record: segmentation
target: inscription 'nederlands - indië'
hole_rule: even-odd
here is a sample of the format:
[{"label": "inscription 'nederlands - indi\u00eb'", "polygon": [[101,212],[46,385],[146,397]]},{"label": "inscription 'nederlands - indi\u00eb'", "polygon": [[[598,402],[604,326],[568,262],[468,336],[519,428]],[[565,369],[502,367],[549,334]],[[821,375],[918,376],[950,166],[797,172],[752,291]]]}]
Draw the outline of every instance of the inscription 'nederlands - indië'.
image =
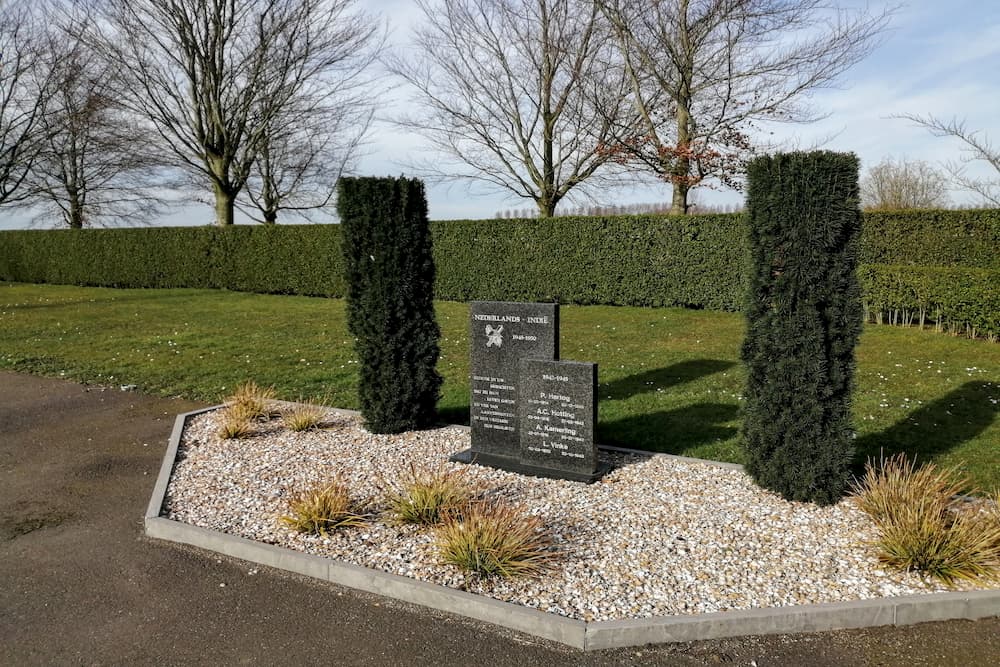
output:
[{"label": "inscription 'nederlands - indi\u00eb'", "polygon": [[[517,315],[508,315],[478,314],[473,314],[473,321],[505,322],[518,323],[522,321],[522,317]],[[540,316],[536,317],[530,316],[524,316],[524,321],[529,324],[549,324],[549,320],[548,316]]]}]

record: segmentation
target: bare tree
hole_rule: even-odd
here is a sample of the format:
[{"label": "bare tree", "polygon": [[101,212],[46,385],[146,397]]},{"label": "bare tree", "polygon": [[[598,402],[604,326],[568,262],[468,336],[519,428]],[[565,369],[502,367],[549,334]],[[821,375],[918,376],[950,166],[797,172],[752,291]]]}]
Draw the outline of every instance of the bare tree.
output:
[{"label": "bare tree", "polygon": [[934,208],[945,208],[948,204],[948,181],[943,173],[925,161],[917,160],[898,160],[887,159],[868,169],[860,184],[862,203],[865,208],[875,210],[892,210]]},{"label": "bare tree", "polygon": [[[917,115],[907,114],[895,117],[909,120],[926,129],[938,137],[951,137],[957,139],[963,144],[960,160],[946,163],[945,167],[958,186],[979,196],[984,204],[993,207],[1000,207],[1000,150],[994,146],[987,135],[968,129],[965,122],[954,118],[948,122],[931,115],[924,117]],[[968,172],[968,165],[979,162],[984,163],[997,174],[993,178],[971,176]]]},{"label": "bare tree", "polygon": [[251,177],[264,137],[275,128],[290,100],[324,86],[324,77],[342,58],[340,26],[357,0],[103,0],[102,33],[96,41],[121,72],[121,103],[150,124],[171,156],[173,165],[212,184],[217,225],[233,224],[235,200]]},{"label": "bare tree", "polygon": [[153,194],[160,160],[150,152],[135,149],[153,139],[115,103],[115,74],[112,65],[88,48],[78,37],[89,22],[84,14],[70,7],[60,16],[62,25],[54,22],[46,32],[43,46],[49,57],[37,64],[38,77],[50,76],[53,83],[45,112],[38,120],[42,135],[28,178],[33,204],[41,204],[40,218],[50,220],[54,212],[69,228],[81,228],[99,221],[130,220],[141,210],[147,219],[160,202]]},{"label": "bare tree", "polygon": [[613,27],[643,125],[638,132],[621,131],[613,150],[647,168],[673,186],[671,213],[687,214],[689,190],[708,181],[735,187],[747,159],[755,150],[753,135],[757,124],[763,121],[806,122],[819,117],[805,102],[810,92],[831,85],[845,71],[870,53],[887,25],[892,10],[876,13],[842,10],[824,0],[596,0]]},{"label": "bare tree", "polygon": [[285,122],[278,121],[262,137],[253,171],[246,187],[246,194],[264,224],[275,224],[281,211],[300,215],[308,219],[314,211],[326,209],[334,198],[337,180],[350,170],[358,154],[358,148],[370,124],[371,115],[357,118],[357,123],[348,123],[339,116],[339,110],[332,109],[325,113],[313,112],[307,115],[290,118]]},{"label": "bare tree", "polygon": [[451,180],[463,180],[534,201],[541,215],[552,216],[558,203],[572,191],[581,192],[611,158],[597,149],[610,138],[611,125],[623,123],[621,116],[627,88],[621,74],[608,64],[608,39],[598,9],[588,0],[416,0],[426,19],[415,35],[415,54],[403,54],[389,61],[390,68],[416,90],[420,111],[400,120],[400,125],[418,132],[445,157],[414,166],[427,177]]},{"label": "bare tree", "polygon": [[297,92],[276,112],[261,136],[253,172],[246,186],[247,196],[262,217],[262,223],[276,223],[279,212],[283,211],[309,218],[314,211],[325,210],[334,198],[337,179],[352,170],[371,124],[378,98],[372,67],[384,45],[384,36],[379,35],[376,23],[363,14],[347,15],[348,3],[342,3],[337,24],[338,35],[331,42],[328,64],[320,85],[312,85]]},{"label": "bare tree", "polygon": [[32,193],[25,183],[44,136],[41,123],[50,89],[50,78],[46,73],[47,57],[39,38],[39,18],[32,13],[33,5],[28,1],[0,2],[0,205],[20,202],[30,197]]}]

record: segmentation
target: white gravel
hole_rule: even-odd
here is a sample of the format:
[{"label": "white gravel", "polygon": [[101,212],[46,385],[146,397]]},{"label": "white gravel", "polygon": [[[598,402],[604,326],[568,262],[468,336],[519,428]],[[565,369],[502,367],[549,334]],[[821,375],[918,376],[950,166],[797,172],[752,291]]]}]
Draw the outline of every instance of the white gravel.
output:
[{"label": "white gravel", "polygon": [[[332,414],[323,430],[296,434],[282,427],[280,418],[259,425],[257,435],[241,440],[221,440],[216,436],[218,411],[189,419],[167,493],[165,516],[177,521],[464,590],[582,620],[599,621],[889,597],[946,589],[913,575],[882,571],[865,543],[874,537],[871,521],[848,501],[826,508],[786,501],[756,486],[744,473],[707,464],[683,462],[663,456],[643,457],[602,453],[616,468],[594,485],[535,478],[478,466],[447,463],[449,454],[469,448],[469,432],[453,427],[389,436],[367,433],[356,418]],[[289,496],[340,475],[359,498],[378,498],[410,465],[458,468],[478,482],[542,517],[554,535],[560,554],[556,567],[543,577],[517,580],[484,579],[464,576],[456,567],[438,564],[430,530],[390,524],[384,517],[365,527],[347,529],[326,537],[301,535],[279,524],[277,518],[286,512]]]}]

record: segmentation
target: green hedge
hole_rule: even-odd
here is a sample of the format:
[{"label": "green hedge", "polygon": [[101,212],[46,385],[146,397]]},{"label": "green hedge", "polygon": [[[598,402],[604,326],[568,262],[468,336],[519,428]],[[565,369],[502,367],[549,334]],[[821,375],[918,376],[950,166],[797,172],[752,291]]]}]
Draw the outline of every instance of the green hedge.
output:
[{"label": "green hedge", "polygon": [[344,290],[339,227],[328,225],[290,226],[177,227],[167,228],[0,231],[0,279],[13,281],[115,287],[154,288],[186,287],[197,288],[225,288],[239,291],[342,297]]},{"label": "green hedge", "polygon": [[862,266],[859,270],[866,316],[871,321],[890,324],[921,325],[932,323],[938,329],[996,340],[1000,334],[1000,271],[991,269],[977,269],[946,267],[924,267],[874,264]]},{"label": "green hedge", "polygon": [[740,215],[718,215],[665,218],[661,216],[571,217],[537,220],[455,221],[434,224],[435,259],[438,270],[436,289],[439,298],[458,301],[479,300],[558,300],[565,303],[649,306],[683,306],[737,311],[742,305],[748,256],[745,239],[746,228]]},{"label": "green hedge", "polygon": [[1000,269],[1000,209],[983,210],[922,210],[895,212],[864,212],[860,264],[922,265],[927,266],[960,266],[978,268]]},{"label": "green hedge", "polygon": [[[742,310],[749,257],[745,218],[739,214],[678,217],[652,216],[570,217],[541,220],[448,221],[431,223],[437,272],[436,297],[460,302],[475,299],[538,300],[558,299],[564,303],[694,307],[724,310]],[[0,280],[120,287],[187,287],[339,297],[345,293],[338,225],[233,226],[91,230],[0,231]],[[930,293],[925,281],[942,281],[934,290],[933,315],[940,307],[943,322],[967,322],[981,332],[995,331],[998,309],[988,280],[1000,269],[1000,211],[916,211],[889,213],[864,214],[860,265],[884,264],[892,267],[867,266],[860,275],[871,313],[920,309]],[[916,272],[904,265],[933,263],[953,270],[922,269]],[[887,276],[911,276],[910,280],[895,282]]]}]

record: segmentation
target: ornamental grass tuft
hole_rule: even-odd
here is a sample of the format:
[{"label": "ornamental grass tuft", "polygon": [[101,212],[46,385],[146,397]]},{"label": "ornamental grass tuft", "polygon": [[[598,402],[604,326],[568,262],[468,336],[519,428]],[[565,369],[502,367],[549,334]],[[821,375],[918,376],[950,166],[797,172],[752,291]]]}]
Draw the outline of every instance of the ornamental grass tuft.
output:
[{"label": "ornamental grass tuft", "polygon": [[478,490],[462,471],[449,471],[442,468],[434,469],[418,468],[412,465],[401,480],[399,486],[386,492],[385,502],[393,518],[400,523],[431,525],[439,523],[446,512],[460,512],[462,508],[472,501]]},{"label": "ornamental grass tuft", "polygon": [[218,431],[218,436],[223,439],[239,439],[251,436],[255,431],[256,412],[241,403],[233,402],[221,411],[221,421]]},{"label": "ornamental grass tuft", "polygon": [[281,523],[299,532],[326,536],[329,532],[342,528],[360,526],[366,523],[370,517],[366,510],[367,503],[360,503],[352,499],[347,485],[338,479],[330,483],[309,489],[292,498],[289,504],[289,514],[278,517]]},{"label": "ornamental grass tuft", "polygon": [[972,484],[969,479],[956,470],[940,468],[930,463],[918,467],[903,452],[889,458],[881,457],[877,463],[871,459],[867,462],[863,478],[854,482],[852,490],[856,504],[877,522],[890,519],[904,507],[927,506],[927,511],[933,513],[944,512],[952,503],[954,497],[970,491]]},{"label": "ornamental grass tuft", "polygon": [[291,430],[297,432],[301,432],[316,429],[322,425],[327,413],[327,409],[321,405],[313,403],[299,403],[294,406],[282,411],[282,420],[285,426]]},{"label": "ornamental grass tuft", "polygon": [[229,405],[237,407],[252,420],[266,420],[277,414],[271,403],[275,397],[275,391],[273,387],[259,387],[252,379],[239,384],[231,396],[226,401]]},{"label": "ornamental grass tuft", "polygon": [[507,504],[499,499],[473,501],[461,509],[445,511],[437,530],[437,545],[443,562],[483,576],[499,576],[505,578],[540,575],[550,568],[557,554],[554,550],[552,538],[539,517],[527,514],[523,508]]},{"label": "ornamental grass tuft", "polygon": [[955,510],[940,514],[929,512],[927,504],[901,508],[891,519],[881,523],[875,545],[879,561],[895,569],[918,572],[924,576],[936,579],[950,587],[962,581],[971,581],[997,579],[1000,574],[1000,523],[983,512],[976,510]]},{"label": "ornamental grass tuft", "polygon": [[954,469],[942,469],[928,463],[918,468],[902,454],[876,464],[869,460],[863,479],[855,483],[854,498],[859,507],[873,518],[879,533],[872,545],[880,562],[894,569],[916,572],[952,587],[962,581],[1000,578],[1000,511],[995,502],[988,501],[984,504],[963,502],[961,494],[973,490],[966,476]]}]

